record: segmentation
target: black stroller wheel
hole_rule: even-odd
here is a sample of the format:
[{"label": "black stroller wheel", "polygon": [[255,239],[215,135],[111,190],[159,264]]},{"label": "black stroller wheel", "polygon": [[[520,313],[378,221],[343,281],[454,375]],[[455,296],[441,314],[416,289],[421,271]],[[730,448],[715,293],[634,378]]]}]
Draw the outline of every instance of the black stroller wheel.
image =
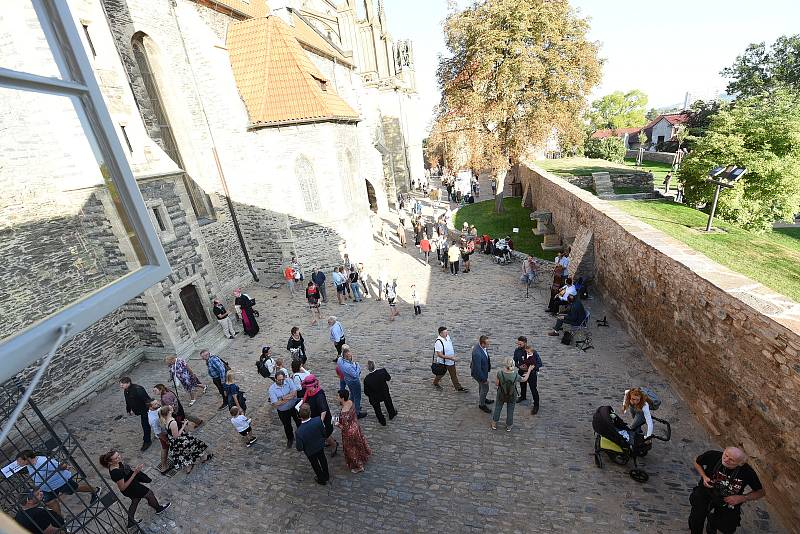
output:
[{"label": "black stroller wheel", "polygon": [[627,453],[611,453],[610,456],[613,462],[619,465],[625,465],[629,462],[629,457]]},{"label": "black stroller wheel", "polygon": [[648,482],[649,478],[648,473],[642,470],[638,469],[632,469],[629,473],[630,477],[634,480],[640,483]]},{"label": "black stroller wheel", "polygon": [[603,461],[600,453],[599,452],[595,452],[594,454],[594,458],[595,464],[598,468],[602,468],[603,466]]}]

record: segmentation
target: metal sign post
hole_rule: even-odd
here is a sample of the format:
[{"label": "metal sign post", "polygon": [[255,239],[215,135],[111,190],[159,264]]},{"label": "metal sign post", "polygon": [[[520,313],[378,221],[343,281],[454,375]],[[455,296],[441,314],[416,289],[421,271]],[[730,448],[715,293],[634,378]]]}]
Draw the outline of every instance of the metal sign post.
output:
[{"label": "metal sign post", "polygon": [[720,192],[722,187],[729,188],[733,188],[738,180],[747,172],[746,168],[733,165],[715,167],[715,168],[709,171],[707,180],[710,183],[716,184],[715,192],[705,232],[711,232],[713,219],[717,205]]}]

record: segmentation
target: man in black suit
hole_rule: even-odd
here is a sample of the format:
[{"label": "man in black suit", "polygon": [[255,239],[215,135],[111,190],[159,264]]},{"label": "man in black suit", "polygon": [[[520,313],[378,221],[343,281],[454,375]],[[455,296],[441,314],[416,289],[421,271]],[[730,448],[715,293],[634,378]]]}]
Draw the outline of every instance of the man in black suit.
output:
[{"label": "man in black suit", "polygon": [[146,451],[151,446],[151,429],[148,418],[149,405],[152,400],[143,387],[133,383],[129,377],[123,376],[119,381],[120,388],[123,389],[126,406],[126,410],[129,415],[139,415],[143,432],[143,444],[140,451]]},{"label": "man in black suit", "polygon": [[325,457],[324,450],[326,438],[324,425],[319,417],[310,418],[310,405],[304,404],[300,407],[299,414],[301,423],[295,432],[295,438],[296,450],[304,452],[309,460],[316,475],[314,480],[321,485],[325,485],[329,479],[329,473],[327,461]]},{"label": "man in black suit", "polygon": [[385,402],[390,421],[398,414],[393,405],[389,390],[388,381],[392,380],[385,368],[376,369],[375,364],[372,360],[368,360],[367,365],[369,373],[364,379],[364,386],[363,390],[374,410],[379,423],[384,426],[387,424],[381,408],[381,402]]}]

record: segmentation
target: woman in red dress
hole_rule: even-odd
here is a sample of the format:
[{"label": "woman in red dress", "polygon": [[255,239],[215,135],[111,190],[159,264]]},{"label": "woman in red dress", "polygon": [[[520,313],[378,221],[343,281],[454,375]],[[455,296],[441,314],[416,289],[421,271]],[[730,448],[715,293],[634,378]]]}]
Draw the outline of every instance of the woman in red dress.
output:
[{"label": "woman in red dress", "polygon": [[341,407],[340,415],[336,424],[341,430],[342,438],[342,444],[346,461],[352,473],[359,473],[364,471],[364,467],[371,453],[370,449],[359,425],[353,402],[349,400],[349,391],[345,389],[338,391],[338,400]]}]

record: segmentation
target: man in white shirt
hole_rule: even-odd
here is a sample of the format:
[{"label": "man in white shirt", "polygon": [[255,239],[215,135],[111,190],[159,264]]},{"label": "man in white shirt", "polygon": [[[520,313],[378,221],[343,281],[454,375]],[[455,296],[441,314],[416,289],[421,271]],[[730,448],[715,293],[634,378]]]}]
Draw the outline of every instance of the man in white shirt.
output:
[{"label": "man in white shirt", "polygon": [[[447,373],[449,373],[452,383],[456,391],[466,393],[467,389],[462,387],[459,382],[455,366],[457,360],[454,349],[453,344],[446,327],[442,326],[438,330],[439,335],[436,340],[434,346],[435,355],[434,359],[436,363],[440,363],[445,365]],[[438,389],[442,389],[439,383],[444,374],[440,376],[434,376],[433,386]]]},{"label": "man in white shirt", "polygon": [[561,288],[557,294],[553,296],[546,311],[547,311],[553,314],[558,313],[559,307],[568,303],[569,296],[571,295],[577,298],[577,290],[571,278],[567,278],[565,281],[565,285]]}]

